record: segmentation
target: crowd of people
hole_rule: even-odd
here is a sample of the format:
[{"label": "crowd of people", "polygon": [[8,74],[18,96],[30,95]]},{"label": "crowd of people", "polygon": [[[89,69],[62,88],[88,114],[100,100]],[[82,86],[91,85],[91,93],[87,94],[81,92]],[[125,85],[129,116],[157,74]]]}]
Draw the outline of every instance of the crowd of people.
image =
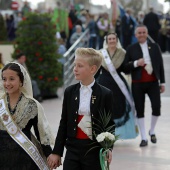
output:
[{"label": "crowd of people", "polygon": [[[135,27],[138,25],[142,24],[146,25],[148,30],[150,39],[154,41],[159,44],[162,52],[170,52],[170,40],[169,36],[170,28],[170,18],[169,13],[165,14],[156,12],[152,7],[151,7],[148,13],[144,13],[143,11],[139,11],[137,16],[135,17],[133,14],[133,10],[129,8],[125,9],[124,14],[123,16],[119,16],[115,22],[113,24],[113,21],[109,17],[108,13],[104,13],[96,15],[91,14],[88,10],[83,10],[78,15],[76,10],[72,9],[70,10],[69,15],[69,36],[66,40],[66,49],[68,49],[72,44],[71,40],[70,39],[75,31],[76,25],[81,26],[81,32],[83,32],[87,28],[89,29],[88,46],[88,47],[96,49],[101,49],[103,46],[104,38],[107,34],[109,32],[114,30],[116,32],[119,39],[124,49],[126,49],[128,45],[135,43],[137,40],[135,36]],[[81,45],[80,43],[79,46]]]},{"label": "crowd of people", "polygon": [[[156,11],[151,7],[149,12],[147,14],[143,11],[138,12],[137,16],[133,16],[133,10],[129,8],[125,9],[123,16],[119,16],[114,23],[111,19],[108,13],[100,13],[97,15],[91,14],[88,10],[82,9],[80,12],[74,9],[70,9],[68,16],[68,25],[69,33],[67,38],[66,34],[62,29],[60,33],[59,39],[63,39],[66,50],[71,46],[73,41],[69,39],[73,36],[75,40],[75,34],[77,26],[82,28],[80,32],[84,32],[85,28],[89,28],[89,35],[87,43],[90,48],[99,49],[103,48],[103,43],[105,35],[110,31],[114,30],[117,34],[124,49],[126,49],[128,45],[136,42],[135,34],[134,30],[137,25],[143,24],[147,26],[149,32],[149,36],[156,42],[159,44],[162,52],[170,52],[170,17],[169,13],[165,14]],[[15,40],[16,36],[16,32],[19,22],[23,20],[25,14],[31,11],[27,3],[25,3],[21,11],[15,12],[17,13],[11,15],[7,14],[4,17],[7,33],[7,40],[11,41]],[[83,42],[79,46],[83,47]],[[58,44],[60,47],[60,42]]]},{"label": "crowd of people", "polygon": [[[67,150],[63,164],[63,170],[88,170],[101,169],[99,154],[101,147],[96,141],[96,137],[100,132],[99,128],[102,121],[101,112],[105,117],[110,116],[104,128],[112,130],[114,135],[119,135],[119,139],[135,139],[140,131],[141,141],[139,147],[146,147],[148,144],[148,138],[145,127],[145,95],[147,94],[151,102],[152,111],[151,116],[151,123],[148,132],[150,140],[153,144],[157,144],[157,136],[155,128],[161,113],[161,95],[165,90],[165,80],[163,59],[159,45],[159,41],[161,26],[158,15],[153,12],[153,9],[147,14],[140,12],[140,17],[137,21],[132,17],[130,9],[127,9],[125,14],[120,23],[120,27],[112,24],[106,12],[95,20],[93,15],[88,14],[88,10],[80,16],[76,16],[75,11],[70,11],[69,15],[73,28],[70,27],[70,35],[66,42],[67,49],[78,39],[86,28],[89,28],[89,48],[83,48],[84,44],[88,39],[84,38],[75,50],[74,67],[73,72],[78,83],[70,86],[65,89],[62,108],[61,118],[55,142],[47,119],[41,105],[33,96],[31,81],[27,69],[23,65],[16,61],[9,63],[2,67],[1,74],[3,88],[1,89],[0,112],[0,169],[4,170],[7,169],[54,169],[62,165],[62,159],[65,146]],[[113,145],[106,156],[109,164],[112,159],[112,153]],[[127,83],[126,74],[131,76],[131,81]],[[35,134],[30,131],[33,126]],[[148,42],[148,34],[152,38]],[[114,27],[118,29],[113,31]],[[11,126],[7,125],[11,122]],[[11,157],[9,165],[9,157]],[[153,23],[156,25],[149,25]]]},{"label": "crowd of people", "polygon": [[[24,3],[24,4],[21,10],[22,11],[18,11],[9,13],[5,13],[5,15],[3,17],[5,24],[5,26],[7,34],[7,39],[5,40],[10,41],[14,41],[16,37],[16,33],[18,26],[19,22],[21,22],[24,18],[26,14],[26,13],[31,12],[31,7],[30,9],[29,5],[27,1],[25,2]],[[2,15],[1,13],[0,11],[0,15]]]}]

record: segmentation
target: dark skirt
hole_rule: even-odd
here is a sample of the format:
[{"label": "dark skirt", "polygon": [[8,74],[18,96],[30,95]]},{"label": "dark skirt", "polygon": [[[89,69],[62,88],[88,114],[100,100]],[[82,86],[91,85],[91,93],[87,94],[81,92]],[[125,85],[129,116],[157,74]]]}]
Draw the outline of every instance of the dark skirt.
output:
[{"label": "dark skirt", "polygon": [[[39,168],[37,166],[28,154],[12,139],[9,134],[5,131],[0,130],[0,170],[39,170]],[[28,131],[28,134],[24,132],[29,138],[30,135]]]},{"label": "dark skirt", "polygon": [[[103,69],[102,70],[101,74],[97,77],[97,82],[102,85],[106,87],[112,91],[113,93],[114,100],[113,101],[114,115],[114,119],[118,119],[117,120],[116,126],[118,127],[121,126],[125,124],[129,118],[129,114],[131,110],[130,106],[127,101],[124,95],[118,85],[115,81],[111,75],[107,70]],[[119,76],[125,84],[127,88],[128,88],[127,84],[124,78],[120,73]]]}]

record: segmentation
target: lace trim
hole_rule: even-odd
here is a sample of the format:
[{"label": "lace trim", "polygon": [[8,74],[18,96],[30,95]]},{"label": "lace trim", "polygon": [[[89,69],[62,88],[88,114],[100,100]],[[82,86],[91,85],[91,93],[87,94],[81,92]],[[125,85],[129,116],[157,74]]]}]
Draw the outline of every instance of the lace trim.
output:
[{"label": "lace trim", "polygon": [[[37,106],[35,102],[33,100],[29,99],[27,99],[24,95],[21,100],[18,104],[17,108],[14,115],[12,115],[14,121],[15,121],[19,128],[24,129],[27,124],[28,123],[30,119],[32,119],[36,116],[37,116],[38,111],[37,110]],[[1,122],[0,123],[0,128],[1,130],[5,130],[5,126],[4,128]],[[5,96],[5,100],[7,103],[7,99]]]}]

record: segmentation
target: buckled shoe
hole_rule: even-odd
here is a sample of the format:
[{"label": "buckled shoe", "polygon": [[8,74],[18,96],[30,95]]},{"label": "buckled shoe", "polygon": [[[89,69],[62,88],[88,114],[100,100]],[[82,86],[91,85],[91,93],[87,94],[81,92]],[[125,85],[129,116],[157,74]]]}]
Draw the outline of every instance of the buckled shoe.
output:
[{"label": "buckled shoe", "polygon": [[142,140],[140,144],[140,147],[144,147],[148,145],[148,141],[146,140]]}]

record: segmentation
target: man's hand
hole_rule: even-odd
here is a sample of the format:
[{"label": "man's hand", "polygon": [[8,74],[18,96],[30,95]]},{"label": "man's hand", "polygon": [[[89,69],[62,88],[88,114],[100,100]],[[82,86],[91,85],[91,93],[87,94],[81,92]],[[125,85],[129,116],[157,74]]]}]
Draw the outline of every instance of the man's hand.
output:
[{"label": "man's hand", "polygon": [[54,169],[55,169],[61,165],[62,165],[61,161],[61,157],[58,155],[54,154],[50,154],[47,159],[48,164],[51,170]]},{"label": "man's hand", "polygon": [[160,85],[160,93],[163,93],[165,90],[165,86],[164,85]]},{"label": "man's hand", "polygon": [[138,59],[137,64],[137,66],[144,66],[145,64],[144,60],[145,59],[142,58]]}]

